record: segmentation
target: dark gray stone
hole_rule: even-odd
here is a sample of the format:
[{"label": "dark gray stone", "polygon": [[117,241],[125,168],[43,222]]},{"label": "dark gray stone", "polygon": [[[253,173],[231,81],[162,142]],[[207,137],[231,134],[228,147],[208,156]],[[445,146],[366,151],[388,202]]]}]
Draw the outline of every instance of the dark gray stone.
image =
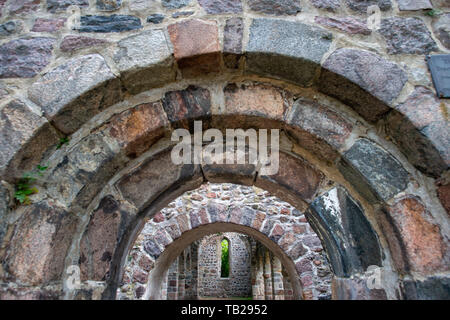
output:
[{"label": "dark gray stone", "polygon": [[296,0],[248,0],[248,4],[251,10],[267,14],[276,15],[295,15],[302,11],[301,10],[300,1]]},{"label": "dark gray stone", "polygon": [[97,0],[96,2],[96,6],[98,10],[103,11],[113,11],[117,10],[121,7],[122,3],[122,0]]},{"label": "dark gray stone", "polygon": [[53,13],[58,12],[64,12],[69,6],[74,5],[78,6],[82,8],[90,6],[89,5],[89,0],[47,0],[47,10]]},{"label": "dark gray stone", "polygon": [[341,5],[341,1],[339,0],[309,0],[312,4],[313,6],[317,8],[322,9],[329,11],[335,12]]},{"label": "dark gray stone", "polygon": [[322,56],[327,52],[332,40],[332,34],[323,30],[300,23],[282,20],[272,19],[254,19],[250,29],[250,37],[247,49],[247,58],[246,69],[252,73],[275,76],[291,81],[303,86],[307,86],[311,84],[314,77],[318,70]]},{"label": "dark gray stone", "polygon": [[163,7],[171,9],[178,9],[186,6],[192,1],[190,0],[161,0],[161,3]]},{"label": "dark gray stone", "polygon": [[381,250],[377,237],[369,222],[365,217],[360,205],[353,200],[344,189],[338,187],[315,199],[306,213],[308,220],[323,242],[331,263],[334,273],[338,276],[348,276],[355,273],[363,272],[371,265],[382,266]]},{"label": "dark gray stone", "polygon": [[357,11],[363,13],[367,13],[367,9],[369,6],[376,5],[380,8],[381,11],[386,11],[391,9],[392,5],[390,0],[346,0],[346,3],[349,8],[355,11]]},{"label": "dark gray stone", "polygon": [[242,12],[242,4],[241,0],[198,0],[199,3],[204,9],[208,14],[213,14],[234,13],[238,13]]},{"label": "dark gray stone", "polygon": [[195,11],[182,11],[180,12],[176,12],[172,14],[172,18],[177,18],[189,16],[195,13],[193,12]]},{"label": "dark gray stone", "polygon": [[400,67],[376,54],[367,51],[343,48],[333,52],[323,65],[323,70],[320,77],[319,90],[323,92],[339,99],[351,107],[368,121],[374,122],[380,119],[389,109],[388,105],[398,96],[407,80],[407,75]]},{"label": "dark gray stone", "polygon": [[[406,188],[409,180],[409,175],[402,165],[387,152],[374,143],[366,139],[359,139],[343,156],[343,160],[351,166],[341,166],[340,169],[344,176],[349,178],[348,180],[355,185],[357,190],[361,192],[366,188],[361,187],[361,183],[366,183],[370,188],[369,192],[373,190],[375,197],[383,201],[387,201],[395,195]],[[361,175],[362,179],[354,180],[355,176]],[[373,197],[369,197],[368,201],[373,201]]]},{"label": "dark gray stone", "polygon": [[390,54],[427,54],[432,51],[436,51],[438,50],[437,46],[430,33],[423,21],[419,18],[414,17],[410,18],[406,18],[392,17],[394,18],[383,19],[381,22],[381,27],[379,31],[386,41],[387,47],[387,52]]},{"label": "dark gray stone", "polygon": [[406,300],[450,300],[450,278],[442,276],[435,276],[424,279],[426,280],[419,280],[415,281],[411,280],[404,280],[402,284],[402,292]]},{"label": "dark gray stone", "polygon": [[100,33],[121,32],[134,30],[142,28],[141,22],[139,18],[135,16],[124,15],[96,16],[89,15],[80,17],[80,26],[78,31],[83,32],[96,32]]},{"label": "dark gray stone", "polygon": [[433,7],[430,1],[431,0],[397,0],[399,9],[401,11],[412,11],[428,9],[432,9]]},{"label": "dark gray stone", "polygon": [[40,37],[34,38],[24,38],[10,41],[0,46],[0,78],[29,78],[33,77],[46,67],[49,63],[52,55],[55,39]]},{"label": "dark gray stone", "polygon": [[9,200],[10,202],[9,194],[8,190],[0,184],[0,245],[6,232],[8,224],[7,223],[7,217],[9,210]]},{"label": "dark gray stone", "polygon": [[157,259],[162,252],[161,248],[157,245],[158,244],[151,239],[148,239],[144,244],[144,249],[149,255],[155,259]]},{"label": "dark gray stone", "polygon": [[165,16],[162,14],[153,14],[149,16],[148,16],[146,21],[149,23],[158,24],[159,24],[164,20]]},{"label": "dark gray stone", "polygon": [[242,18],[236,17],[238,18],[232,18],[227,20],[224,29],[224,50],[223,48],[224,55],[224,59],[225,65],[229,68],[237,68],[239,63],[239,59],[242,54],[242,43],[243,37],[244,23]]},{"label": "dark gray stone", "polygon": [[4,37],[19,33],[23,29],[21,21],[17,20],[11,20],[1,24],[0,25],[0,37]]}]

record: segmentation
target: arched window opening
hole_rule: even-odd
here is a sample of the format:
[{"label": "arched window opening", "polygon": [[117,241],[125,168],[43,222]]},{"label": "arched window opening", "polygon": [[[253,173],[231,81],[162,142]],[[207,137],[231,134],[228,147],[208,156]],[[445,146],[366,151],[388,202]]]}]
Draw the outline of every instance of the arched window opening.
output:
[{"label": "arched window opening", "polygon": [[224,278],[228,278],[230,274],[230,270],[229,251],[229,244],[230,244],[228,239],[224,238],[221,242],[221,277]]}]

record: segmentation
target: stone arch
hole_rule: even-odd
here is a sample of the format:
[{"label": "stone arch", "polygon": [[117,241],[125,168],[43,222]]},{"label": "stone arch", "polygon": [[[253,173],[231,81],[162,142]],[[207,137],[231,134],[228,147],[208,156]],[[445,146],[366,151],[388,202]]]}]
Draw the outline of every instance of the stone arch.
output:
[{"label": "stone arch", "polygon": [[[168,39],[164,30],[150,30],[131,36],[117,44],[119,54],[112,58],[96,54],[76,56],[35,79],[23,96],[14,96],[1,108],[2,124],[2,156],[0,166],[3,180],[12,184],[19,174],[44,160],[51,163],[44,190],[32,207],[16,209],[3,242],[9,253],[5,267],[11,279],[30,286],[45,286],[54,281],[61,281],[66,265],[78,263],[80,240],[85,233],[96,243],[95,232],[86,227],[106,219],[114,222],[105,239],[121,239],[126,232],[138,230],[144,211],[150,216],[173,195],[193,187],[204,180],[249,182],[283,193],[286,199],[309,212],[314,225],[321,231],[330,251],[336,253],[336,270],[344,276],[356,270],[360,271],[373,261],[349,262],[341,257],[354,255],[329,228],[319,229],[333,218],[319,206],[327,201],[318,199],[330,190],[325,187],[327,176],[337,176],[340,201],[340,208],[364,207],[364,213],[372,211],[370,222],[382,240],[380,259],[386,257],[409,286],[420,289],[422,275],[429,276],[430,281],[442,284],[439,274],[448,272],[448,217],[437,197],[435,187],[429,188],[432,178],[446,185],[445,172],[448,168],[448,128],[440,112],[424,120],[412,110],[420,109],[418,100],[426,100],[433,112],[446,105],[434,96],[429,89],[417,86],[409,98],[394,106],[408,79],[401,68],[379,55],[365,50],[344,48],[331,52],[333,36],[322,29],[298,22],[257,18],[247,26],[251,37],[237,53],[221,47],[218,37],[218,24],[214,21],[188,20],[170,27]],[[173,181],[160,189],[154,188],[153,198],[139,199],[134,189],[126,197],[111,195],[123,184],[133,180],[133,171],[141,160],[153,160],[161,166],[171,145],[161,139],[174,128],[185,125],[191,126],[194,119],[203,119],[232,128],[242,126],[262,128],[281,127],[294,142],[282,156],[287,172],[277,177],[258,177],[253,167],[240,171],[219,168],[179,167],[172,174]],[[274,89],[283,98],[279,108],[265,108],[263,103],[254,110],[244,103],[237,109],[227,108],[225,100],[211,102],[214,92],[230,101],[259,90],[272,92],[272,83],[296,91],[295,100],[286,89]],[[197,38],[202,33],[189,30],[205,30],[216,41],[209,51],[200,46],[184,52],[178,42],[186,32]],[[108,242],[109,252],[104,254],[103,268],[110,274],[117,274],[117,270],[108,270],[110,261],[123,259],[118,252],[124,252],[134,236],[127,235],[128,240],[116,246]],[[132,105],[136,94],[163,86],[164,99],[146,99],[145,103]],[[145,56],[132,50],[124,57],[125,49],[148,43],[160,47],[155,56]],[[371,125],[383,123],[397,147],[377,135]],[[307,186],[289,178],[290,164],[307,178]],[[321,101],[344,102],[348,107],[344,113],[314,99],[316,93]],[[223,81],[214,90],[199,87],[198,78],[207,75],[206,82]],[[70,134],[73,140],[68,147],[55,151],[58,138]],[[270,83],[264,88],[229,80],[234,78]],[[141,126],[127,127],[133,116],[146,120]],[[32,248],[37,241],[45,243],[40,252],[33,252]],[[359,73],[357,68],[372,65],[373,71]],[[274,44],[274,31],[280,31],[280,45]],[[317,116],[330,121],[304,121]],[[310,165],[307,160],[318,158],[321,164]],[[118,178],[115,172],[125,170],[126,178]],[[384,174],[376,170],[379,165],[389,169]],[[354,221],[348,216],[348,227],[354,226]],[[36,263],[43,252],[47,258]],[[176,81],[176,74],[181,74],[183,81]],[[349,232],[349,238],[363,233]],[[194,83],[196,87],[187,87],[186,82]],[[415,232],[426,240],[414,238]],[[427,250],[426,259],[418,258]],[[331,119],[338,125],[329,127]],[[348,194],[357,200],[346,200]],[[43,235],[42,230],[49,230],[49,235]],[[25,250],[21,252],[21,243],[25,243]],[[179,99],[182,103],[169,103]]]}]

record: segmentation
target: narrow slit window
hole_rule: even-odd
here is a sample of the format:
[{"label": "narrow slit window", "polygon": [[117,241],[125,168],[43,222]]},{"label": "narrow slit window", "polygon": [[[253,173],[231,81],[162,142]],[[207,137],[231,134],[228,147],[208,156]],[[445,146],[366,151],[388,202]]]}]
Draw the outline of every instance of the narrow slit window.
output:
[{"label": "narrow slit window", "polygon": [[230,273],[230,269],[229,252],[229,240],[225,238],[221,241],[221,277],[224,278],[228,278]]}]

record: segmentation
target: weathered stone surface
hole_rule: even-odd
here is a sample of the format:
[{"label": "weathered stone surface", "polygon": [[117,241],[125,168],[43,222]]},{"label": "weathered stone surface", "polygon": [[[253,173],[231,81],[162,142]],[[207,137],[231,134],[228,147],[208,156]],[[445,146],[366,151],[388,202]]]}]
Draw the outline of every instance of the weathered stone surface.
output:
[{"label": "weathered stone surface", "polygon": [[282,90],[266,84],[231,84],[224,88],[225,102],[225,109],[224,114],[232,116],[235,128],[250,127],[255,125],[259,118],[264,118],[267,127],[271,129],[270,120],[273,120],[274,122],[283,120],[284,114],[289,107],[289,95]]},{"label": "weathered stone surface", "polygon": [[194,14],[194,11],[183,11],[179,12],[176,12],[172,14],[172,18],[175,18],[186,17]]},{"label": "weathered stone surface", "polygon": [[49,146],[58,142],[59,140],[58,136],[45,119],[37,115],[26,105],[22,102],[17,100],[13,100],[3,107],[0,111],[0,150],[3,150],[0,154],[0,171],[10,179],[14,180],[18,178],[22,175],[21,171],[34,169],[35,166],[40,163],[41,158]]},{"label": "weathered stone surface", "polygon": [[55,32],[62,28],[64,26],[66,19],[64,18],[54,19],[50,19],[36,18],[35,22],[31,31],[36,32]]},{"label": "weathered stone surface", "polygon": [[10,196],[9,192],[1,183],[0,186],[0,243],[3,243],[3,238],[7,230],[8,225],[7,222],[7,216],[9,212],[9,208]]},{"label": "weathered stone surface", "polygon": [[437,19],[433,19],[432,25],[433,31],[435,35],[440,41],[444,47],[450,50],[450,13],[446,13],[437,17]]},{"label": "weathered stone surface", "polygon": [[267,14],[276,15],[295,15],[301,11],[300,1],[294,0],[248,0],[248,4],[251,10]]},{"label": "weathered stone surface", "polygon": [[58,12],[62,12],[66,11],[67,8],[72,5],[75,5],[81,8],[88,7],[89,5],[89,0],[47,0],[47,10],[53,13]]},{"label": "weathered stone surface", "polygon": [[205,11],[209,14],[213,14],[234,13],[238,13],[242,12],[242,4],[241,0],[200,0],[198,1],[200,5],[200,6],[204,8]]},{"label": "weathered stone surface", "polygon": [[432,3],[435,8],[439,8],[443,9],[444,8],[448,8],[446,9],[450,8],[450,2],[449,4],[447,0],[431,0]]},{"label": "weathered stone surface", "polygon": [[319,24],[324,25],[322,26],[333,28],[345,32],[349,34],[360,34],[367,35],[371,34],[371,30],[369,29],[364,21],[352,17],[334,18],[323,16],[316,16],[314,21]]},{"label": "weathered stone surface", "polygon": [[118,32],[122,32],[134,30],[142,28],[141,21],[138,17],[134,16],[122,15],[98,16],[86,15],[88,16],[81,16],[80,21],[80,26],[78,29],[79,32],[96,32],[101,33]]},{"label": "weathered stone surface", "polygon": [[116,184],[123,196],[137,207],[141,209],[145,207],[155,199],[163,194],[166,190],[175,190],[183,187],[186,182],[192,181],[193,185],[203,182],[198,166],[192,165],[174,165],[171,159],[171,155],[169,151],[164,151],[153,156],[132,172],[126,175],[120,180]]},{"label": "weathered stone surface", "polygon": [[349,8],[355,11],[357,11],[363,13],[367,13],[367,8],[370,6],[377,5],[380,9],[381,11],[385,11],[390,10],[392,6],[391,1],[392,0],[345,0],[346,3]]},{"label": "weathered stone surface", "polygon": [[415,281],[411,280],[404,280],[402,284],[402,292],[406,300],[450,300],[450,278],[443,276],[433,276],[435,277],[430,277],[423,280],[419,280]]},{"label": "weathered stone surface", "polygon": [[10,288],[0,288],[0,300],[57,300],[62,299],[62,292],[55,288],[53,290],[48,288],[42,288],[36,287],[38,288],[28,287],[17,287],[13,288],[9,287]]},{"label": "weathered stone surface", "polygon": [[309,0],[312,4],[313,6],[317,8],[322,9],[329,11],[334,12],[341,6],[341,1],[339,0]]},{"label": "weathered stone surface", "polygon": [[285,116],[286,123],[292,126],[292,134],[303,148],[309,150],[325,159],[332,161],[338,156],[336,151],[342,146],[351,133],[354,126],[342,116],[329,108],[314,101],[303,99],[298,99],[293,105],[292,109]]},{"label": "weathered stone surface", "polygon": [[420,201],[419,199],[412,197],[405,197],[395,203],[389,210],[390,215],[397,229],[400,230],[400,234],[408,259],[410,270],[423,273],[431,273],[441,271],[447,271],[449,267],[450,256],[448,247],[440,232],[440,227],[436,224],[432,222],[432,218],[430,214]]},{"label": "weathered stone surface", "polygon": [[163,100],[163,106],[169,120],[169,121],[177,126],[188,128],[188,122],[194,119],[199,120],[206,120],[210,118],[211,114],[211,96],[209,90],[194,86],[190,86],[184,90],[167,92]]},{"label": "weathered stone surface", "polygon": [[[352,274],[365,271],[369,266],[374,265],[381,266],[381,249],[375,232],[366,218],[359,204],[354,201],[343,188],[338,187],[333,189],[315,200],[307,212],[308,219],[313,228],[317,231],[323,241],[334,272],[338,276],[348,276]],[[346,243],[353,243],[350,247],[345,246]]]},{"label": "weathered stone surface", "polygon": [[5,37],[13,35],[19,33],[23,30],[23,25],[22,21],[18,20],[11,20],[1,24],[0,25],[0,37]]},{"label": "weathered stone surface", "polygon": [[450,215],[450,184],[438,184],[437,191],[438,196],[443,206],[446,210],[449,215]]},{"label": "weathered stone surface", "polygon": [[154,143],[160,138],[162,137],[167,129],[168,121],[160,102],[141,104],[114,117],[108,124],[110,135],[119,141],[120,145],[125,149],[126,155],[133,158],[137,157],[147,150]]},{"label": "weathered stone surface", "polygon": [[2,10],[7,0],[0,0],[0,18],[2,15]]},{"label": "weathered stone surface", "polygon": [[422,171],[433,176],[439,176],[442,171],[447,169],[450,162],[450,152],[449,148],[450,142],[450,130],[446,116],[449,112],[450,106],[448,102],[437,98],[434,92],[425,87],[417,86],[412,94],[408,97],[406,101],[400,104],[395,107],[396,112],[389,114],[387,124],[388,134],[394,139],[401,149],[404,154],[408,157],[409,161]]},{"label": "weathered stone surface", "polygon": [[61,51],[66,52],[72,52],[78,50],[96,46],[101,46],[105,45],[109,43],[108,41],[102,39],[98,39],[89,37],[69,35],[64,37],[60,45],[60,47]]},{"label": "weathered stone surface", "polygon": [[128,7],[133,11],[140,12],[148,10],[150,10],[150,12],[154,12],[155,11],[160,10],[159,5],[160,5],[160,1],[154,0],[128,0]]},{"label": "weathered stone surface", "polygon": [[242,44],[244,27],[244,23],[242,18],[236,17],[238,18],[232,18],[227,20],[224,29],[224,42],[223,47],[224,59],[225,65],[229,68],[237,68],[239,63],[239,59],[242,53]]},{"label": "weathered stone surface", "polygon": [[345,48],[334,51],[323,65],[324,69],[320,77],[319,90],[341,100],[350,106],[368,121],[376,121],[385,113],[390,109],[387,106],[398,96],[407,80],[407,76],[405,72],[395,64],[386,60],[380,56],[367,51]]},{"label": "weathered stone surface", "polygon": [[157,259],[162,252],[162,250],[158,245],[156,242],[151,239],[148,239],[144,244],[144,249],[149,255],[155,259]]},{"label": "weathered stone surface", "polygon": [[432,9],[433,7],[430,1],[431,0],[397,0],[399,9],[401,11],[413,11],[427,9]]},{"label": "weathered stone surface", "polygon": [[125,38],[118,42],[118,49],[114,55],[114,59],[119,70],[123,73],[122,80],[127,88],[132,93],[137,93],[155,87],[163,85],[175,80],[175,72],[173,68],[173,64],[172,51],[169,47],[165,36],[163,30],[150,30]]},{"label": "weathered stone surface", "polygon": [[371,280],[367,278],[352,278],[354,279],[345,278],[333,277],[332,284],[333,299],[352,300],[387,300],[387,295],[384,289],[369,289],[367,285]]},{"label": "weathered stone surface", "polygon": [[52,121],[58,129],[67,134],[74,132],[84,123],[97,113],[120,100],[122,95],[119,83],[114,75],[111,71],[103,58],[97,54],[93,54],[72,59],[50,71],[32,85],[28,91],[29,98],[35,103],[41,106],[46,117]]},{"label": "weathered stone surface", "polygon": [[27,12],[36,11],[40,6],[40,4],[41,0],[15,0],[11,2],[10,3],[9,8],[9,12],[12,14],[29,13]]},{"label": "weathered stone surface", "polygon": [[218,72],[220,67],[220,45],[218,35],[218,28],[216,22],[206,22],[194,19],[169,25],[168,29],[171,41],[174,47],[174,56],[183,72],[185,76],[215,72]]},{"label": "weathered stone surface", "polygon": [[61,202],[73,207],[80,206],[84,208],[89,205],[94,197],[104,185],[123,164],[123,160],[117,156],[117,150],[110,145],[110,140],[100,132],[87,136],[74,147],[49,174],[48,179],[49,180],[47,188],[50,194]]},{"label": "weathered stone surface", "polygon": [[26,209],[21,220],[17,223],[16,232],[13,237],[9,249],[9,257],[7,266],[9,273],[23,283],[30,285],[44,284],[55,280],[59,280],[62,275],[66,255],[77,227],[77,219],[75,215],[58,207],[54,203],[44,202],[33,204],[33,205]]},{"label": "weathered stone surface", "polygon": [[103,281],[107,280],[110,270],[111,263],[122,232],[120,229],[124,227],[126,218],[126,212],[120,210],[120,204],[111,196],[107,196],[100,201],[99,206],[92,215],[89,223],[80,243],[80,265],[82,281],[90,280],[99,281]]},{"label": "weathered stone surface", "polygon": [[409,174],[395,158],[376,144],[366,139],[359,139],[354,144],[343,156],[344,161],[341,161],[339,169],[346,178],[355,186],[358,191],[370,201],[374,202],[376,198],[386,201],[405,189],[406,189],[409,179]]},{"label": "weathered stone surface", "polygon": [[412,17],[414,18],[406,18],[392,17],[394,18],[382,19],[379,31],[386,41],[388,54],[427,54],[433,51],[437,51],[438,49],[434,40],[432,39],[431,34],[424,23],[420,18]]},{"label": "weathered stone surface", "polygon": [[162,14],[153,14],[149,16],[148,16],[146,20],[148,23],[159,24],[165,19],[165,16]]},{"label": "weathered stone surface", "polygon": [[101,11],[114,11],[120,9],[120,8],[122,4],[122,0],[97,0],[96,3],[96,8]]},{"label": "weathered stone surface", "polygon": [[273,19],[254,19],[250,28],[250,38],[246,49],[247,53],[246,72],[279,77],[291,81],[303,86],[310,85],[319,67],[320,61],[322,57],[328,49],[331,43],[332,35],[324,30],[300,23]]},{"label": "weathered stone surface", "polygon": [[161,0],[161,2],[162,6],[171,9],[178,9],[186,6],[192,1],[190,0]]},{"label": "weathered stone surface", "polygon": [[33,77],[45,68],[49,63],[52,55],[55,39],[42,37],[37,37],[33,38],[23,38],[10,41],[0,46],[0,78],[29,78]]},{"label": "weathered stone surface", "polygon": [[304,206],[304,202],[299,204],[299,198],[306,202],[310,202],[313,198],[320,183],[323,178],[322,173],[318,171],[303,160],[283,153],[279,153],[279,170],[277,174],[270,176],[259,176],[256,181],[255,185],[270,192],[286,201],[300,206]]}]

